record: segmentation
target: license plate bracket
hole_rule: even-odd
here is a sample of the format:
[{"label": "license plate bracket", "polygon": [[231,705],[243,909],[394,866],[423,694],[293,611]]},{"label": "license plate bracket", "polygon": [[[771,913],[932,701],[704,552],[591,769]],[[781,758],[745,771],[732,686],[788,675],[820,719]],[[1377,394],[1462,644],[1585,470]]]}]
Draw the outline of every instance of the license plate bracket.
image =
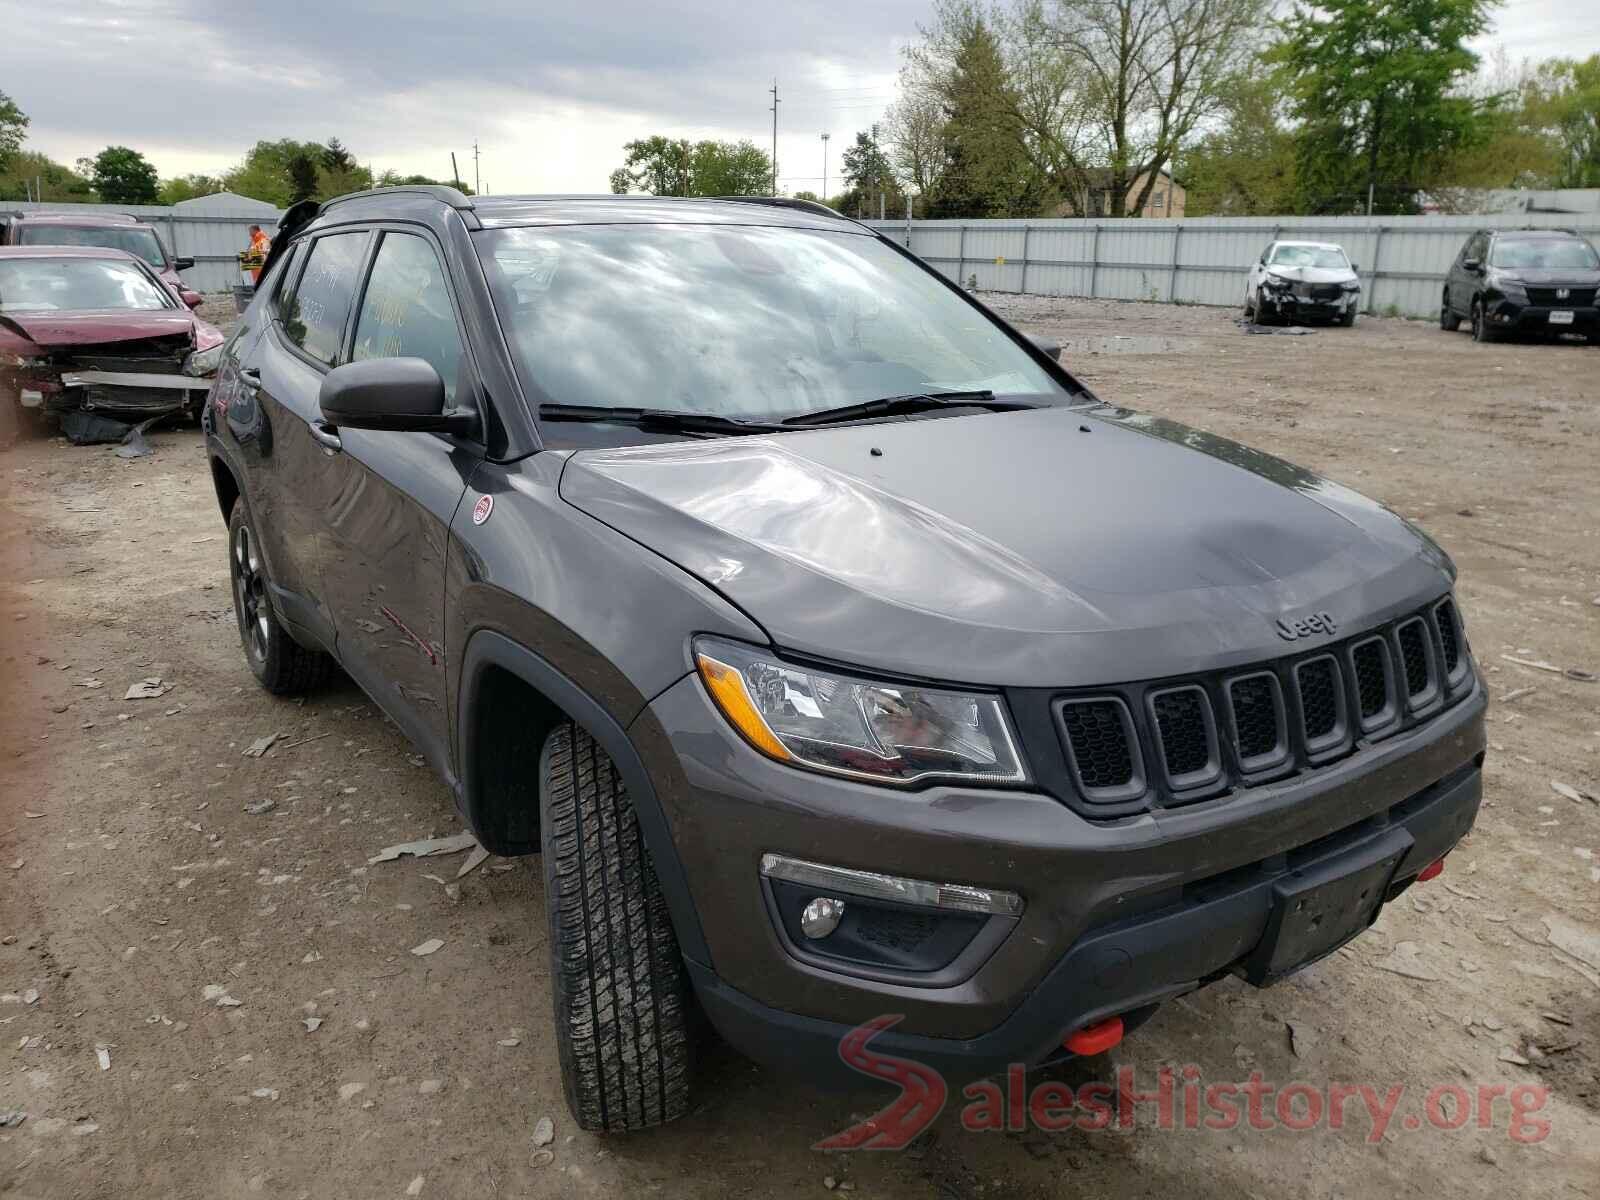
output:
[{"label": "license plate bracket", "polygon": [[1554,310],[1549,313],[1549,323],[1553,325],[1573,325],[1575,320],[1575,312],[1571,310]]},{"label": "license plate bracket", "polygon": [[1264,987],[1336,951],[1375,921],[1396,867],[1410,850],[1414,841],[1404,829],[1396,827],[1338,856],[1293,872],[1274,884],[1272,906],[1262,938],[1240,967],[1248,982]]}]

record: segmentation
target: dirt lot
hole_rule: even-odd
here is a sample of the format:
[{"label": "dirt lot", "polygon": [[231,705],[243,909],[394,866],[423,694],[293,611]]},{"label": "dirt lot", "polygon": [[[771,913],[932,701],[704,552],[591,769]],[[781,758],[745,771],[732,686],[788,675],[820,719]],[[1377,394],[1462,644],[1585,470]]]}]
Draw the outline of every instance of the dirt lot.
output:
[{"label": "dirt lot", "polygon": [[[1146,1091],[1163,1064],[1198,1066],[1203,1084],[1248,1079],[1406,1088],[1382,1137],[1360,1103],[1348,1105],[1343,1130],[1160,1130],[1147,1103],[1130,1131],[982,1134],[962,1130],[954,1096],[931,1138],[905,1153],[822,1156],[809,1147],[888,1097],[818,1095],[713,1048],[701,1063],[698,1109],[682,1123],[638,1137],[606,1139],[575,1132],[563,1104],[551,1029],[538,861],[490,861],[455,883],[463,857],[367,864],[380,846],[458,829],[447,793],[351,684],[286,703],[258,692],[243,662],[230,610],[223,530],[195,432],[160,433],[148,459],[34,440],[0,457],[0,1112],[28,1115],[0,1133],[0,1195],[23,1197],[323,1197],[631,1195],[823,1195],[829,1183],[879,1197],[1485,1195],[1600,1196],[1600,805],[1551,788],[1600,794],[1600,685],[1509,662],[1508,657],[1600,671],[1600,351],[1574,346],[1477,346],[1424,324],[1379,320],[1302,337],[1244,335],[1220,310],[995,298],[1022,325],[1068,338],[1068,362],[1105,397],[1243,439],[1356,486],[1421,523],[1457,558],[1464,613],[1493,694],[1486,802],[1476,831],[1439,880],[1408,893],[1354,946],[1269,992],[1230,981],[1171,1006],[1094,1071],[1129,1065]],[[1479,1085],[1548,1088],[1535,1128],[1513,1129],[1507,1099],[1476,1108]],[[1464,1087],[1476,1106],[1456,1131],[1429,1121],[1425,1095],[1436,1085]],[[172,687],[160,698],[124,700],[128,686],[151,676]],[[286,735],[260,759],[241,754],[256,737]],[[548,1115],[556,1130],[548,1151],[535,1147],[535,1124]]]}]

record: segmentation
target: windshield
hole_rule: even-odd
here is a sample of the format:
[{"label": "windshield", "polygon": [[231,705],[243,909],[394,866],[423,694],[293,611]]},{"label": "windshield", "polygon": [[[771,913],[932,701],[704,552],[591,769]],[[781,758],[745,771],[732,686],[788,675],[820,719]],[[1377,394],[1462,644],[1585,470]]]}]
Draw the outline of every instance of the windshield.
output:
[{"label": "windshield", "polygon": [[108,310],[156,310],[173,307],[170,296],[131,262],[89,258],[0,258],[0,312]]},{"label": "windshield", "polygon": [[1349,269],[1349,261],[1341,248],[1333,247],[1295,245],[1280,245],[1276,249],[1271,260],[1272,265],[1302,268],[1337,269]]},{"label": "windshield", "polygon": [[1530,239],[1501,239],[1496,239],[1490,258],[1490,266],[1505,269],[1572,269],[1589,270],[1600,269],[1600,257],[1587,241],[1579,238],[1563,239],[1548,238]]},{"label": "windshield", "polygon": [[75,226],[51,224],[32,224],[24,222],[20,224],[18,245],[64,245],[112,248],[130,252],[158,270],[165,269],[166,259],[162,247],[154,231],[147,228],[107,226]]},{"label": "windshield", "polygon": [[773,420],[897,394],[985,389],[1007,396],[1063,397],[1063,389],[995,324],[887,245],[860,234],[768,227],[632,224],[492,230],[478,235],[480,253],[520,370],[545,399],[565,404],[641,406]]}]

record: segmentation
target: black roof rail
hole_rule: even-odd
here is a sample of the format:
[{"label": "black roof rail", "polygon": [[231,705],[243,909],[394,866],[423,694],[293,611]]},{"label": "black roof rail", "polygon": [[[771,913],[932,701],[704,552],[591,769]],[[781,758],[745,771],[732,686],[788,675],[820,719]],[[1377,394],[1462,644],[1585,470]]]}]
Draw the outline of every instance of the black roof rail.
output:
[{"label": "black roof rail", "polygon": [[410,194],[427,196],[457,209],[471,211],[474,207],[474,200],[454,187],[446,185],[401,185],[390,187],[381,187],[345,194],[322,202],[320,211],[325,211],[331,206],[349,201],[385,196]]},{"label": "black roof rail", "polygon": [[712,200],[756,204],[791,209],[828,217],[854,224],[861,223],[820,202],[789,197],[755,196],[718,196],[706,198]]}]

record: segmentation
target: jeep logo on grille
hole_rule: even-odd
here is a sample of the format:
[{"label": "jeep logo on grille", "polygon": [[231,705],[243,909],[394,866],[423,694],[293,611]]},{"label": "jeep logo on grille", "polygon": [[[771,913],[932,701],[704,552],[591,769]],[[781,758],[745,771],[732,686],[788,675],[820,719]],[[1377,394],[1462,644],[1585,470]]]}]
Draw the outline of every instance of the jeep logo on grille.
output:
[{"label": "jeep logo on grille", "polygon": [[1333,635],[1337,630],[1337,624],[1332,615],[1325,611],[1319,611],[1302,618],[1291,621],[1284,619],[1277,620],[1275,626],[1278,635],[1286,641],[1294,641],[1320,634]]}]

